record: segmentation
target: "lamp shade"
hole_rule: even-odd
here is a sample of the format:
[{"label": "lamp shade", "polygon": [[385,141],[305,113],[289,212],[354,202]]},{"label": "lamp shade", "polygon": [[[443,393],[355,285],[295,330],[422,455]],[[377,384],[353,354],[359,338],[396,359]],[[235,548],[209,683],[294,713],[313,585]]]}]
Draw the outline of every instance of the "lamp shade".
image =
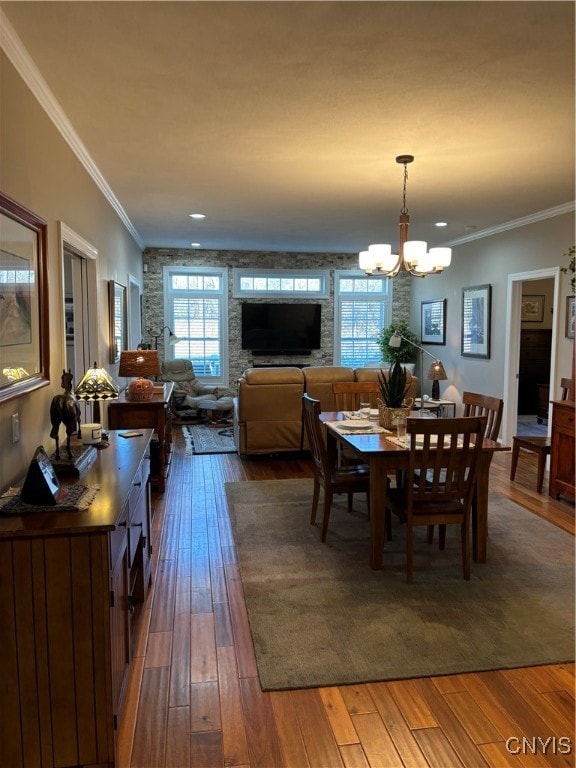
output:
[{"label": "lamp shade", "polygon": [[122,351],[120,356],[119,375],[123,377],[129,377],[134,376],[138,377],[129,384],[127,390],[126,395],[128,400],[146,401],[152,398],[154,390],[154,386],[152,381],[143,377],[159,375],[161,370],[158,350],[147,350],[140,349],[132,350]]},{"label": "lamp shade", "polygon": [[159,354],[157,350],[129,350],[121,352],[118,375],[122,377],[141,376],[155,376],[161,373]]},{"label": "lamp shade", "polygon": [[448,378],[442,363],[440,360],[432,362],[428,370],[427,377],[428,380],[436,381],[443,380],[447,380]]},{"label": "lamp shade", "polygon": [[95,361],[93,367],[88,369],[74,391],[75,398],[85,401],[92,401],[94,405],[93,417],[95,422],[100,422],[99,401],[111,400],[119,398],[119,388],[104,368],[98,368]]}]

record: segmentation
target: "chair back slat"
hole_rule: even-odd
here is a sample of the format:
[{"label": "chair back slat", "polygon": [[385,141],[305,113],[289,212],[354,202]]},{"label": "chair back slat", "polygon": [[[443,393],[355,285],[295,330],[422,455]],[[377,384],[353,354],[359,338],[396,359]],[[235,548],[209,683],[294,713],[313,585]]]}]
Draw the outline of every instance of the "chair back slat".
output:
[{"label": "chair back slat", "polygon": [[378,382],[364,381],[360,382],[354,381],[349,381],[345,382],[333,382],[332,387],[336,408],[338,411],[353,411],[358,410],[361,402],[368,402],[372,408],[376,408],[377,404],[376,400],[380,390]]},{"label": "chair back slat", "polygon": [[567,400],[568,398],[569,392],[572,385],[572,380],[569,378],[561,378],[561,400]]},{"label": "chair back slat", "polygon": [[504,401],[500,398],[469,392],[463,392],[464,417],[481,416],[486,417],[486,426],[485,437],[492,440],[497,441],[499,435],[502,419]]}]

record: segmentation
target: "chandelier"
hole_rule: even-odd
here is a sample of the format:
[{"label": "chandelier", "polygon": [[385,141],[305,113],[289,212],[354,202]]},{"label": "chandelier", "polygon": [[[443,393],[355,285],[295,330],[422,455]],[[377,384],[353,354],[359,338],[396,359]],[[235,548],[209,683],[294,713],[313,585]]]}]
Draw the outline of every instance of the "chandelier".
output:
[{"label": "chandelier", "polygon": [[451,264],[451,249],[446,247],[435,247],[428,249],[426,242],[417,240],[412,241],[408,240],[408,234],[409,216],[406,204],[406,191],[408,175],[407,166],[415,160],[413,155],[401,155],[396,157],[396,162],[404,165],[403,184],[403,200],[399,220],[399,245],[398,254],[393,254],[391,245],[385,244],[371,244],[368,249],[359,253],[359,266],[368,276],[378,276],[395,277],[403,266],[411,275],[423,277],[429,274],[438,274]]}]

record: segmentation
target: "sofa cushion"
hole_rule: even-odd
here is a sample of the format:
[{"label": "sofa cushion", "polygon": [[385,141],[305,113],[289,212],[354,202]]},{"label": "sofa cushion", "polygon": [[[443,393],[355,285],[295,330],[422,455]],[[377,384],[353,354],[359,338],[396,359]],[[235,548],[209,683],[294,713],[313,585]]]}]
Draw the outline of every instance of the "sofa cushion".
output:
[{"label": "sofa cushion", "polygon": [[352,368],[340,366],[311,366],[303,369],[305,382],[305,392],[311,397],[320,401],[322,411],[330,411],[335,409],[335,402],[332,390],[332,384],[337,381],[354,381],[354,372]]},{"label": "sofa cushion", "polygon": [[244,371],[242,378],[248,385],[271,384],[303,384],[304,379],[303,374],[301,369],[294,367],[271,367],[269,368],[251,368]]}]

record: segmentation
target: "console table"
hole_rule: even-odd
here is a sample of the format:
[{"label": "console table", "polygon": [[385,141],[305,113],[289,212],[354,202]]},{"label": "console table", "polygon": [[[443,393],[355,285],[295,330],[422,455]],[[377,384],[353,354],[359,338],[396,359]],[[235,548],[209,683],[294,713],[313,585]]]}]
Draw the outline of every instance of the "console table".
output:
[{"label": "console table", "polygon": [[109,447],[99,451],[96,460],[84,474],[68,483],[100,486],[88,509],[73,511],[37,511],[16,516],[0,515],[0,652],[2,675],[0,690],[0,765],[15,768],[27,766],[114,766],[116,737],[137,623],[151,579],[151,511],[148,478],[151,429],[144,429],[141,436],[125,439],[111,431]]},{"label": "console table", "polygon": [[175,382],[168,382],[163,385],[161,392],[156,390],[151,400],[145,401],[132,401],[127,399],[124,391],[118,399],[110,402],[108,406],[108,424],[110,429],[132,429],[151,428],[155,431],[158,442],[157,456],[153,450],[152,456],[150,481],[160,493],[164,493],[166,479],[168,474],[171,456],[172,433],[171,424],[171,400]]}]

